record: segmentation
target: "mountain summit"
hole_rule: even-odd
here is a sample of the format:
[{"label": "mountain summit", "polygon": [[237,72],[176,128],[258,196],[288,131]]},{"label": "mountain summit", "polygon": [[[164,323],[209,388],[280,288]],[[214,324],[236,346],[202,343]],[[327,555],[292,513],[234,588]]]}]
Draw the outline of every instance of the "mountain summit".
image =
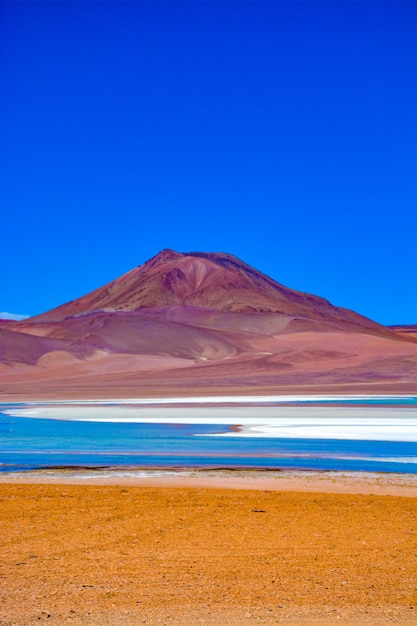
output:
[{"label": "mountain summit", "polygon": [[32,319],[38,321],[59,321],[71,316],[100,311],[140,311],[144,309],[157,309],[176,306],[201,308],[224,312],[257,313],[279,314],[328,322],[336,322],[376,330],[382,330],[381,326],[351,311],[333,306],[325,299],[288,288],[272,279],[230,254],[197,252],[181,253],[168,249],[164,249],[145,263],[95,291]]}]

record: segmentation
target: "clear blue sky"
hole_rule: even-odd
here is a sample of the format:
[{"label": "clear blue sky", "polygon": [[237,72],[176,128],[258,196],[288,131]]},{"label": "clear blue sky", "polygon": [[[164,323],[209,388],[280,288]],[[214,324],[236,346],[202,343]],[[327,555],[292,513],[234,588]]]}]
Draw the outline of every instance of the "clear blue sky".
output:
[{"label": "clear blue sky", "polygon": [[316,294],[386,324],[416,322],[417,170],[417,3],[413,0],[290,1],[126,1],[0,1],[0,168],[1,242],[0,311],[34,315],[82,295],[138,265],[167,246],[179,251],[223,251],[232,253],[287,286]]}]

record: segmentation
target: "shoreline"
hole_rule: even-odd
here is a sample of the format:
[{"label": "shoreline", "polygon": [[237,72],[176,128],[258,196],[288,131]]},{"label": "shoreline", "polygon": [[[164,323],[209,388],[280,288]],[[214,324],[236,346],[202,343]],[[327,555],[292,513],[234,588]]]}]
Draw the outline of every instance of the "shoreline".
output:
[{"label": "shoreline", "polygon": [[180,397],[192,398],[205,397],[211,398],[218,395],[235,398],[244,395],[252,398],[262,396],[262,397],[309,396],[313,398],[321,397],[325,395],[336,398],[358,396],[366,397],[375,396],[407,396],[416,397],[416,384],[414,379],[402,382],[387,380],[382,382],[328,383],[322,383],[318,385],[280,384],[269,385],[221,386],[217,380],[214,387],[202,385],[190,386],[173,385],[161,386],[154,386],[147,384],[146,388],[133,387],[128,385],[115,387],[114,382],[110,387],[96,386],[85,389],[78,380],[76,386],[59,386],[55,388],[49,389],[43,384],[32,389],[16,390],[3,390],[0,394],[0,402],[60,402],[64,397],[69,401],[96,401],[101,399],[106,401],[143,400],[154,398],[161,400],[172,398],[176,400]]},{"label": "shoreline", "polygon": [[291,394],[285,393],[279,394],[257,393],[241,395],[237,393],[233,394],[190,395],[164,395],[128,397],[74,397],[70,398],[42,397],[23,398],[20,396],[0,395],[0,404],[66,404],[111,404],[109,403],[147,405],[151,404],[158,405],[172,404],[176,405],[189,404],[218,404],[222,405],[233,404],[243,405],[250,404],[309,402],[317,403],[324,402],[336,402],[351,400],[357,400],[416,399],[416,392],[382,393],[357,393],[359,392],[327,394],[318,391],[314,393],[295,393]]},{"label": "shoreline", "polygon": [[173,470],[163,470],[129,469],[95,470],[87,468],[81,469],[53,469],[31,470],[23,472],[0,472],[0,484],[9,485],[71,485],[100,487],[113,486],[148,487],[166,489],[190,488],[194,489],[247,490],[281,492],[295,492],[341,494],[354,494],[388,496],[398,496],[412,498],[417,497],[417,476],[413,474],[301,470]]}]

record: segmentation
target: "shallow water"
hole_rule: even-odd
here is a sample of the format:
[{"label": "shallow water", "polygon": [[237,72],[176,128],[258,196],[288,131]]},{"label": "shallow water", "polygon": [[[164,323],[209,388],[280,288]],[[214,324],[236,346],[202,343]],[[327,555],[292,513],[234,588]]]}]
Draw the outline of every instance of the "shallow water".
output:
[{"label": "shallow water", "polygon": [[[92,468],[223,468],[307,469],[322,470],[409,473],[417,473],[417,442],[411,441],[371,440],[368,435],[368,440],[339,438],[319,437],[275,436],[273,431],[242,437],[239,424],[203,423],[188,417],[186,423],[181,423],[181,407],[175,408],[173,422],[161,422],[80,421],[71,419],[71,412],[76,413],[71,405],[64,408],[68,418],[42,419],[42,404],[37,407],[38,415],[36,419],[14,416],[28,405],[3,405],[0,414],[0,471],[17,471],[55,467]],[[410,406],[410,400],[399,399],[398,405],[392,398],[388,406]],[[387,407],[387,399],[376,399],[368,405],[383,404]],[[298,408],[297,413],[303,421],[303,405],[290,403]],[[320,428],[327,429],[325,419]],[[217,408],[212,408],[214,420]],[[245,406],[245,414],[251,411]]]}]

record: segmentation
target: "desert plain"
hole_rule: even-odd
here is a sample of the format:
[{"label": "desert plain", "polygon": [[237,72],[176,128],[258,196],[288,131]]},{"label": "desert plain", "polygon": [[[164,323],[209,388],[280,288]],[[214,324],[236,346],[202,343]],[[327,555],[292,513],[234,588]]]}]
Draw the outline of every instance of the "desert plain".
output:
[{"label": "desert plain", "polygon": [[417,554],[415,542],[416,505],[414,480],[410,477],[378,476],[358,477],[307,473],[269,477],[260,473],[212,477],[208,474],[174,479],[95,481],[85,484],[70,477],[57,480],[41,474],[34,478],[9,475],[0,482],[1,566],[2,590],[0,604],[1,626],[28,626],[41,623],[82,625],[189,624],[236,624],[265,623],[288,624],[415,624]]}]

